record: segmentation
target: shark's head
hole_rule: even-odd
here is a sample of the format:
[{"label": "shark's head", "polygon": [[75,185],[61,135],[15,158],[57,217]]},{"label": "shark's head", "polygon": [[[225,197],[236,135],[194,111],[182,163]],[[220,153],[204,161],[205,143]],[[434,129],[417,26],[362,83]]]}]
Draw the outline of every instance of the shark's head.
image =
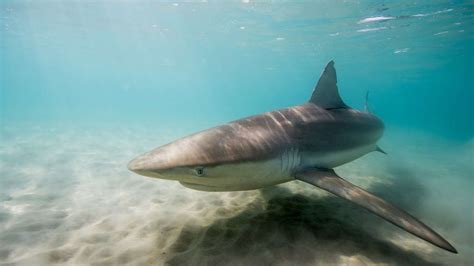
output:
[{"label": "shark's head", "polygon": [[224,162],[218,157],[213,156],[209,141],[215,133],[212,130],[202,132],[186,137],[173,142],[150,151],[134,159],[128,164],[128,168],[132,171],[145,176],[182,181],[209,176],[209,167],[216,167]]},{"label": "shark's head", "polygon": [[273,155],[281,142],[270,143],[272,136],[257,126],[249,122],[248,124],[231,123],[204,131],[182,138],[141,155],[131,161],[127,166],[130,170],[141,175],[163,179],[176,180],[188,184],[212,185],[217,186],[223,183],[223,179],[249,177],[261,175],[269,168],[262,161]]},{"label": "shark's head", "polygon": [[[187,149],[183,150],[181,146],[173,143],[158,148],[141,155],[132,160],[128,165],[128,169],[140,175],[164,179],[177,180],[189,179],[193,176],[203,176],[205,173],[205,167],[198,163],[190,165],[182,165],[177,157],[186,156],[186,152],[193,153]],[[171,161],[170,155],[177,158]]]}]

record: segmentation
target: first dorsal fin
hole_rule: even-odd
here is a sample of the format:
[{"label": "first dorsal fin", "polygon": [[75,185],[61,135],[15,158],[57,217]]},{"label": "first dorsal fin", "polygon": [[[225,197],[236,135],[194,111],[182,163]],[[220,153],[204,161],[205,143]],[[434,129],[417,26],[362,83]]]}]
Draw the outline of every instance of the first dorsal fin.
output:
[{"label": "first dorsal fin", "polygon": [[313,92],[310,102],[315,104],[323,108],[328,109],[349,108],[342,100],[339,94],[337,84],[337,78],[336,71],[334,67],[334,61],[330,61],[326,66]]}]

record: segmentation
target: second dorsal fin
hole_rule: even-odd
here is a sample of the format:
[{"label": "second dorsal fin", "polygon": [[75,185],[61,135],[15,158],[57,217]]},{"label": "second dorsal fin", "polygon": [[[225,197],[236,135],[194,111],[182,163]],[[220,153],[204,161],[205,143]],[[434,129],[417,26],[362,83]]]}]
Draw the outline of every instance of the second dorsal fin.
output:
[{"label": "second dorsal fin", "polygon": [[328,109],[349,108],[342,100],[339,94],[337,84],[337,78],[336,71],[334,67],[334,61],[330,61],[326,66],[313,92],[310,102],[311,102],[323,108]]}]

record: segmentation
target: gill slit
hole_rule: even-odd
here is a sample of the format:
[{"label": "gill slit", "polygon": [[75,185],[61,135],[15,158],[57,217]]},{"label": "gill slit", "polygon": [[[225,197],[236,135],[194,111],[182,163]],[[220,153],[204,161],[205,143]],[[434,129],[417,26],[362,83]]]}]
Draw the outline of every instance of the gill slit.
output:
[{"label": "gill slit", "polygon": [[290,148],[290,149],[284,151],[280,156],[280,169],[282,172],[291,173],[295,168],[299,167],[299,166],[301,162],[301,158],[298,149],[294,148]]},{"label": "gill slit", "polygon": [[294,171],[295,169],[299,168],[299,166],[301,162],[301,157],[298,149],[294,148],[292,153],[293,161],[291,167],[288,172],[290,173]]},{"label": "gill slit", "polygon": [[290,172],[293,167],[295,160],[295,149],[291,149],[290,156],[291,161],[289,165],[288,172]]}]

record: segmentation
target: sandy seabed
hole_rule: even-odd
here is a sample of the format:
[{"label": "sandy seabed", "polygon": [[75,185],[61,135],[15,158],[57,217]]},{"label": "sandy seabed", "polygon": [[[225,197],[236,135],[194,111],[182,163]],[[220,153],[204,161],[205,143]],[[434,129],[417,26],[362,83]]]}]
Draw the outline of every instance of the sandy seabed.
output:
[{"label": "sandy seabed", "polygon": [[136,175],[126,169],[126,163],[136,155],[183,135],[183,131],[133,128],[27,125],[8,125],[1,127],[0,156],[0,264],[31,265],[61,264],[204,265],[357,265],[380,264],[419,265],[474,265],[473,162],[474,141],[455,142],[411,130],[389,129],[381,145],[390,155],[374,153],[337,169],[340,175],[403,208],[422,220],[451,242],[460,251],[457,255],[446,252],[410,235],[359,207],[302,182],[296,181],[260,190],[240,192],[200,192],[184,188],[177,182],[154,179]]}]

